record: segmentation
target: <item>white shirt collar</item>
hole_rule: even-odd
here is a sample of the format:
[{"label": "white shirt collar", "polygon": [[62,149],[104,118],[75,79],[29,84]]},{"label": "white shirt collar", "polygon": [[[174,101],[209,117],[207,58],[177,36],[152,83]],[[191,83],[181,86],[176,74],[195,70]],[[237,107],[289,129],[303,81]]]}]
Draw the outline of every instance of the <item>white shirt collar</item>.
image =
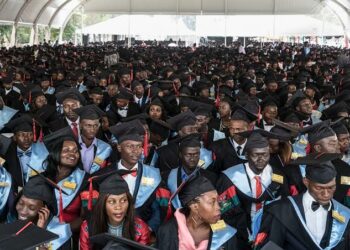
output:
[{"label": "white shirt collar", "polygon": [[[65,118],[69,126],[72,126],[73,121],[69,120],[66,116]],[[79,124],[80,120],[80,118],[79,116],[75,122],[77,124]]]},{"label": "white shirt collar", "polygon": [[240,145],[233,139],[231,139],[233,143],[235,150],[236,150],[239,145],[243,151],[243,149],[244,149],[247,142],[247,140],[246,138],[244,143]]},{"label": "white shirt collar", "polygon": [[90,146],[88,147],[86,147],[85,143],[83,142],[85,141],[83,141],[81,136],[79,136],[79,143],[82,147],[83,145],[87,148],[91,148],[93,146],[97,146],[97,138],[95,137],[92,142]]},{"label": "white shirt collar", "polygon": [[26,153],[26,152],[30,152],[32,150],[32,146],[31,146],[25,151],[24,151],[17,146],[17,152]]},{"label": "white shirt collar", "polygon": [[8,90],[6,89],[5,88],[5,93],[6,95],[13,90],[12,89],[12,88]]},{"label": "white shirt collar", "polygon": [[142,97],[140,98],[139,98],[135,95],[134,94],[134,99],[135,103],[138,103],[141,99],[142,101]]},{"label": "white shirt collar", "polygon": [[138,163],[137,163],[130,169],[127,168],[123,166],[121,162],[122,162],[121,159],[118,163],[118,170],[129,170],[127,171],[133,170],[137,170],[138,168]]},{"label": "white shirt collar", "polygon": [[259,176],[263,184],[265,180],[270,179],[271,179],[272,173],[273,173],[272,168],[269,163],[259,175],[257,175],[255,174],[250,168],[248,163],[245,164],[246,168],[246,171],[248,176],[251,181],[256,177],[254,176]]},{"label": "white shirt collar", "polygon": [[[307,210],[311,210],[311,208],[312,202],[316,201],[309,192],[308,190],[307,192],[305,192],[302,199],[303,199],[304,211],[306,214]],[[330,211],[332,206],[329,206],[328,211]]]}]

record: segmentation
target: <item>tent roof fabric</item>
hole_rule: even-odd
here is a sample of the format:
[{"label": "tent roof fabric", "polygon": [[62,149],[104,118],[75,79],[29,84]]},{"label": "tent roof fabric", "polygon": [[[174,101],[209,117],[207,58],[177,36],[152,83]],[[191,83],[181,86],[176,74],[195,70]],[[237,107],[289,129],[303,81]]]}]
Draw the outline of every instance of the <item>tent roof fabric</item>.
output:
[{"label": "tent roof fabric", "polygon": [[311,15],[320,5],[329,7],[332,11],[342,23],[344,30],[350,30],[349,26],[350,0],[244,0],[218,0],[214,1],[210,0],[0,0],[0,22],[6,23],[23,24],[34,24],[56,27],[64,27],[73,12],[83,5],[85,13],[99,12],[104,13],[129,14],[158,14],[167,15],[171,14],[178,15],[295,15]]},{"label": "tent roof fabric", "polygon": [[[305,15],[236,15],[232,16],[208,15],[196,16],[196,30],[190,30],[184,23],[182,19],[176,16],[152,15],[120,15],[120,16],[89,26],[83,28],[82,33],[87,34],[128,35],[130,30],[130,34],[144,37],[151,36],[155,37],[167,35],[172,36],[232,36],[301,36],[339,36],[343,34],[342,26],[332,23],[323,21],[313,17]],[[77,33],[82,32],[79,29]]]}]

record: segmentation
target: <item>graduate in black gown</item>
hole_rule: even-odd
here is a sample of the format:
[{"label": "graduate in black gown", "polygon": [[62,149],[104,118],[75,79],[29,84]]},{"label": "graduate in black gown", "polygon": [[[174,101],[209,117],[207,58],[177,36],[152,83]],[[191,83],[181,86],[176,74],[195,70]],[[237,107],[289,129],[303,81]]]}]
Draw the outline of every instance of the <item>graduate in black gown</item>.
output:
[{"label": "graduate in black gown", "polygon": [[266,207],[260,233],[259,232],[255,246],[258,249],[269,241],[271,241],[286,250],[303,250],[324,249],[343,250],[350,249],[349,226],[350,210],[332,198],[336,189],[336,179],[337,173],[333,164],[325,157],[323,162],[319,160],[315,165],[307,165],[305,177],[303,181],[308,190],[298,195],[280,200]]},{"label": "graduate in black gown", "polygon": [[[170,141],[168,144],[157,149],[158,159],[156,165],[157,168],[159,168],[162,177],[165,181],[171,170],[179,166],[179,161],[178,155],[179,150],[179,146],[177,140],[173,141]],[[190,111],[186,111],[172,118],[167,121],[178,134],[178,138],[198,132],[196,125],[196,118],[194,114]]]},{"label": "graduate in black gown", "polygon": [[248,137],[246,145],[246,157],[248,162],[234,166],[223,171],[217,182],[217,187],[220,198],[223,216],[224,220],[231,225],[237,227],[241,250],[242,249],[250,248],[247,245],[248,239],[253,240],[255,236],[255,232],[260,225],[256,221],[264,205],[281,197],[285,197],[289,194],[287,181],[284,172],[278,167],[269,164],[270,154],[269,143],[267,137],[273,138],[278,136],[261,129],[239,133],[243,136]]},{"label": "graduate in black gown", "polygon": [[[311,150],[313,154],[308,156],[305,158],[311,157],[315,154],[326,153],[337,153],[338,141],[336,134],[332,128],[340,122],[331,125],[330,121],[326,121],[309,127],[305,130],[308,134],[308,139],[310,144]],[[350,196],[349,189],[350,166],[346,162],[341,159],[341,155],[338,156],[340,157],[332,159],[332,163],[333,163],[338,174],[336,178],[337,188],[334,197],[336,200],[349,207],[350,205],[349,198]],[[296,194],[304,192],[306,188],[303,182],[303,178],[305,175],[305,164],[302,164],[303,158],[299,157],[296,161],[291,162],[292,165],[286,167],[286,173],[289,179],[290,190],[293,189],[297,192],[293,193]]]},{"label": "graduate in black gown", "polygon": [[236,245],[236,229],[228,225],[220,219],[220,208],[218,200],[218,194],[215,188],[208,179],[198,174],[196,170],[189,178],[179,189],[179,199],[184,208],[176,210],[174,217],[160,227],[157,237],[157,247],[161,250],[173,250],[184,249],[188,250],[203,249],[219,249],[232,250],[239,249]]},{"label": "graduate in black gown", "polygon": [[[216,174],[206,169],[203,169],[202,167],[204,163],[200,159],[200,150],[201,146],[200,139],[201,135],[199,134],[183,137],[179,146],[179,153],[180,165],[176,168],[171,170],[170,174],[167,178],[167,185],[172,194],[175,193],[178,188],[182,182],[186,181],[193,171],[196,171],[198,165],[200,167],[199,171],[201,175],[205,177],[210,180],[213,185],[215,185],[217,178]],[[177,196],[172,199],[172,204],[175,209],[182,207]]]},{"label": "graduate in black gown", "polygon": [[214,171],[218,174],[223,171],[233,166],[246,162],[245,157],[245,146],[247,142],[247,139],[237,134],[238,133],[246,131],[250,129],[251,123],[255,121],[257,117],[249,112],[245,108],[239,106],[233,113],[230,120],[228,129],[229,131],[229,136],[214,142],[211,147],[215,160],[212,169]]},{"label": "graduate in black gown", "polygon": [[[136,215],[146,222],[151,229],[153,233],[156,233],[160,224],[164,221],[167,214],[167,206],[170,196],[170,192],[166,190],[163,183],[158,169],[142,163],[141,158],[143,150],[143,145],[145,129],[139,120],[131,120],[133,121],[123,123],[110,127],[111,133],[117,138],[118,142],[117,148],[121,159],[110,168],[127,171],[127,174],[123,175],[123,179],[128,183],[130,193],[133,195],[135,202]],[[100,171],[96,172],[96,174],[104,174],[103,169]],[[110,169],[105,168],[107,172]]]}]

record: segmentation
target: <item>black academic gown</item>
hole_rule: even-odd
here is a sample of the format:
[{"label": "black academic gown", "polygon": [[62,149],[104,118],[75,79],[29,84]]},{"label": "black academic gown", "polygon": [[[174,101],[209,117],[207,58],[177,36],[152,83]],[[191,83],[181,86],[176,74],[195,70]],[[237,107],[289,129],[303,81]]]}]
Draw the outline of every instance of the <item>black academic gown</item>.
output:
[{"label": "black academic gown", "polygon": [[306,187],[305,186],[303,183],[303,177],[301,173],[299,165],[292,165],[288,164],[284,169],[285,174],[286,172],[286,178],[287,176],[289,186],[290,194],[293,195],[302,193],[306,191]]},{"label": "black academic gown", "polygon": [[53,132],[54,132],[63,128],[67,127],[69,125],[65,117],[63,116],[62,116],[55,121],[50,122],[48,125],[49,125],[49,129]]},{"label": "black academic gown", "polygon": [[22,103],[20,99],[21,95],[17,92],[13,90],[11,90],[6,96],[5,94],[5,90],[4,93],[2,96],[3,99],[6,106],[22,111]]},{"label": "black academic gown", "polygon": [[337,159],[332,161],[332,162],[335,167],[337,172],[336,181],[336,186],[337,184],[336,190],[334,194],[334,199],[346,206],[350,208],[350,192],[349,194],[350,188],[350,166],[344,161],[340,159]]},{"label": "black academic gown", "polygon": [[15,194],[19,193],[18,192],[18,187],[22,187],[24,186],[23,173],[21,165],[19,160],[17,156],[17,145],[15,142],[11,142],[11,143],[4,157],[6,161],[4,165],[5,169],[11,174],[12,178],[12,186]]},{"label": "black academic gown", "polygon": [[[285,250],[317,250],[319,249],[313,241],[311,237],[307,232],[301,222],[291,202],[287,199],[282,199],[266,207],[261,227],[260,233],[266,233],[267,236],[257,249],[261,247],[269,241],[272,241]],[[324,248],[328,246],[329,244],[332,232],[332,224],[334,219],[332,215],[333,206],[327,217],[326,229],[320,245]],[[343,238],[332,250],[346,250],[350,249],[349,228],[349,224],[347,224]],[[303,194],[298,195],[293,197],[293,198],[300,211],[304,221],[305,221],[305,216],[302,201]]]},{"label": "black academic gown", "polygon": [[215,159],[213,166],[213,167],[210,169],[218,174],[222,171],[223,171],[233,166],[246,162],[246,160],[240,159],[238,155],[231,142],[230,143],[231,138],[226,138],[213,142],[211,149],[213,152],[213,156]]},{"label": "black academic gown", "polygon": [[277,154],[271,154],[270,157],[269,164],[272,166],[280,168],[283,172],[284,170],[284,165],[279,155]]},{"label": "black academic gown", "polygon": [[[222,214],[222,218],[230,225],[238,229],[238,234],[239,238],[246,239],[247,237],[246,230],[251,227],[251,208],[253,203],[260,203],[264,202],[271,201],[279,197],[285,197],[289,195],[288,184],[284,172],[277,167],[271,166],[272,170],[275,175],[283,178],[283,183],[272,180],[271,184],[267,187],[263,193],[258,199],[250,196],[245,192],[252,190],[241,190],[236,186],[234,184],[228,176],[222,173],[219,178],[216,186],[220,197],[223,203],[223,207],[229,205],[227,210]],[[230,201],[234,200],[234,197],[230,197],[232,187],[235,187],[236,195],[239,201],[239,205],[232,206]],[[247,173],[245,173],[249,186],[251,187],[250,181]],[[236,165],[232,168],[235,169]]]},{"label": "black academic gown", "polygon": [[[177,222],[175,218],[171,218],[169,221],[161,226],[158,232],[157,239],[157,248],[160,250],[179,250],[178,226]],[[235,234],[234,236],[224,243],[219,249],[228,250],[236,250],[241,249],[237,246],[237,242]],[[212,240],[212,232],[211,232],[207,250],[208,249],[209,250],[211,246]]]},{"label": "black academic gown", "polygon": [[[199,169],[199,171],[200,175],[206,178],[215,186],[217,181],[217,175],[214,173],[205,169]],[[177,171],[177,177],[176,175],[177,181],[177,187],[179,187],[182,182],[181,173],[182,168],[180,166]],[[167,178],[168,180],[168,177]]]},{"label": "black academic gown", "polygon": [[166,180],[171,170],[179,166],[180,165],[179,152],[179,146],[177,142],[169,142],[168,144],[163,146],[158,149],[157,148],[158,159],[156,165],[157,168],[159,168],[161,175],[163,180]]},{"label": "black academic gown", "polygon": [[[337,159],[332,161],[332,162],[336,169],[337,173],[336,182],[337,188],[334,194],[334,199],[346,206],[350,208],[350,193],[347,195],[350,189],[350,167],[347,163],[340,159]],[[306,191],[306,187],[303,183],[303,178],[300,169],[298,165],[289,165],[284,168],[288,179],[289,189],[291,191],[296,188],[298,194],[302,193]]]},{"label": "black academic gown", "polygon": [[[154,190],[151,194],[148,193],[146,198],[143,204],[136,208],[136,215],[147,223],[153,230],[158,228],[161,222],[165,220],[167,213],[167,206],[163,206],[159,205],[158,200],[163,198],[168,199],[170,198],[165,196],[171,194],[160,190],[167,190],[165,185],[162,181]],[[141,183],[143,175],[143,165],[139,163],[138,168],[136,181],[133,195],[134,201],[138,196],[138,192],[141,192]],[[114,163],[116,164],[101,169],[88,176],[90,177],[103,175],[109,173],[114,170],[118,169],[118,162]],[[86,178],[85,183],[85,189],[89,188],[88,187],[88,183]],[[96,183],[94,183],[94,187],[96,188]]]},{"label": "black academic gown", "polygon": [[[115,124],[119,122],[123,119],[118,113],[118,107],[113,103],[111,103],[110,108],[106,113],[108,118]],[[140,113],[140,110],[138,105],[132,102],[129,102],[128,107],[127,113],[126,117],[130,117],[136,115]]]}]

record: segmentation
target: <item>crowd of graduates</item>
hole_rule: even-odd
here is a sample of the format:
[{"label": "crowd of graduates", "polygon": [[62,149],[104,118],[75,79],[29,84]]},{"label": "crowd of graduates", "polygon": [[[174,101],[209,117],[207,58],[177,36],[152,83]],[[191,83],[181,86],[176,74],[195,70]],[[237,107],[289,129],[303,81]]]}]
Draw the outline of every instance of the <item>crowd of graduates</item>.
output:
[{"label": "crowd of graduates", "polygon": [[206,250],[284,249],[291,250],[331,249],[350,249],[350,134],[350,62],[348,49],[305,44],[271,43],[252,43],[245,48],[238,43],[228,47],[176,47],[135,45],[129,48],[110,43],[76,46],[69,44],[52,46],[47,43],[30,47],[1,49],[0,54],[0,233],[0,249],[25,249],[29,247],[40,249],[127,249]]}]

